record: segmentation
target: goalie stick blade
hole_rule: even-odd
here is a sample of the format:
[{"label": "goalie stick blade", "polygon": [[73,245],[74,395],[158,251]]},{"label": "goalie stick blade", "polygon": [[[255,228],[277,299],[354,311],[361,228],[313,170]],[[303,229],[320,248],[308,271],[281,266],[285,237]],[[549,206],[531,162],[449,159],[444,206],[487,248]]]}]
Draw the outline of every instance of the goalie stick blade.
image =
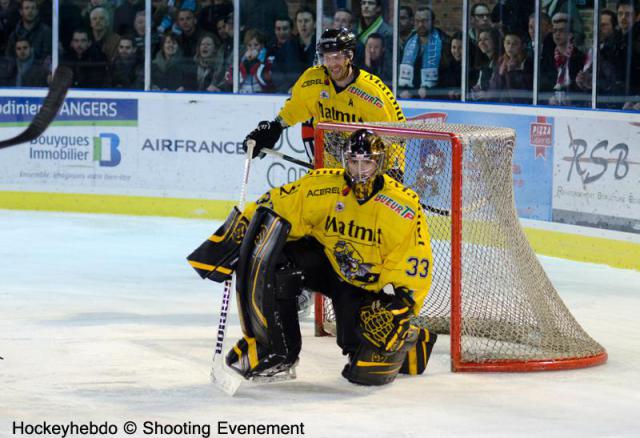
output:
[{"label": "goalie stick blade", "polygon": [[234,396],[244,379],[238,375],[225,368],[221,355],[217,355],[214,361],[211,371],[211,380],[214,385],[230,396]]},{"label": "goalie stick blade", "polygon": [[56,70],[49,88],[49,91],[43,102],[42,106],[25,131],[14,137],[0,142],[0,149],[31,141],[43,133],[55,118],[65,98],[67,92],[72,83],[73,73],[67,66],[58,66]]}]

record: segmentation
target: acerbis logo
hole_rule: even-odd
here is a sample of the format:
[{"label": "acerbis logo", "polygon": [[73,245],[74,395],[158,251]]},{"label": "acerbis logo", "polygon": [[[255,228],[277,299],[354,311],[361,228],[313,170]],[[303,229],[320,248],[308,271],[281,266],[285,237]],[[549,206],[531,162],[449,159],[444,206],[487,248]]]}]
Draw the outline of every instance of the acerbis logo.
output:
[{"label": "acerbis logo", "polygon": [[59,161],[75,165],[82,163],[98,162],[99,166],[106,167],[116,167],[121,161],[121,153],[119,149],[120,139],[118,135],[111,133],[101,133],[97,137],[85,136],[71,136],[43,135],[30,142],[29,155],[30,160]]},{"label": "acerbis logo", "polygon": [[120,140],[118,135],[111,133],[103,133],[98,136],[93,138],[93,160],[98,161],[100,166],[107,167],[115,167],[121,162],[121,153],[118,148],[120,143]]}]

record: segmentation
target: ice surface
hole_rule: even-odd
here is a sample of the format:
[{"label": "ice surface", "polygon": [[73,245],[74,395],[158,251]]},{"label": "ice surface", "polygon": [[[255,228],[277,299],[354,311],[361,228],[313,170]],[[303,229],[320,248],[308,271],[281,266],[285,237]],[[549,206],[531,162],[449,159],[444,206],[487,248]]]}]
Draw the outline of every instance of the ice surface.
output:
[{"label": "ice surface", "polygon": [[[380,388],[357,387],[339,376],[345,360],[331,338],[314,338],[312,320],[303,321],[303,346],[297,380],[268,386],[242,386],[235,397],[229,398],[209,383],[209,372],[223,285],[200,280],[185,260],[186,255],[212,233],[219,223],[202,220],[8,211],[0,209],[0,357],[0,437],[12,436],[11,421],[38,422],[93,422],[156,421],[163,424],[212,424],[212,437],[220,420],[236,424],[304,424],[305,437],[545,436],[640,436],[640,272],[541,257],[545,270],[579,323],[609,351],[609,362],[603,366],[583,370],[517,374],[454,374],[449,371],[448,337],[440,336],[426,374],[419,377],[400,376],[394,384]],[[227,338],[237,338],[241,330],[233,317]]]}]

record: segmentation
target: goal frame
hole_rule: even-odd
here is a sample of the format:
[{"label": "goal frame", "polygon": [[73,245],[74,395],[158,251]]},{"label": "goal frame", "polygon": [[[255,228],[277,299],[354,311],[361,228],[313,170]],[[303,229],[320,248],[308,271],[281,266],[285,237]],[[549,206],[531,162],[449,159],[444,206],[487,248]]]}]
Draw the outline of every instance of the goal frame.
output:
[{"label": "goal frame", "polygon": [[[452,173],[451,190],[451,268],[450,285],[451,289],[450,346],[451,368],[452,372],[524,372],[554,370],[564,370],[589,367],[599,365],[607,361],[606,351],[594,356],[578,358],[539,360],[499,360],[480,362],[462,361],[461,303],[462,297],[462,271],[461,267],[462,249],[462,193],[463,176],[462,171],[463,145],[459,136],[452,132],[425,131],[403,127],[392,128],[366,124],[351,125],[331,122],[321,122],[316,125],[314,136],[315,140],[314,162],[317,169],[323,167],[324,157],[323,158],[324,131],[352,132],[356,129],[367,129],[377,134],[409,135],[417,139],[448,141],[451,146]],[[330,336],[323,327],[324,301],[322,294],[316,293],[314,298],[315,310],[315,336]]]}]

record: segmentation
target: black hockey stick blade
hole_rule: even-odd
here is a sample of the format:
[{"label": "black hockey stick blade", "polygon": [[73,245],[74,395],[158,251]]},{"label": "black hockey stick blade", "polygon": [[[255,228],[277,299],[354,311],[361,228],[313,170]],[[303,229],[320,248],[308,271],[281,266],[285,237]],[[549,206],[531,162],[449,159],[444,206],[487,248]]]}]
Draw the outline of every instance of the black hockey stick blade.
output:
[{"label": "black hockey stick blade", "polygon": [[25,130],[15,137],[0,142],[0,149],[16,145],[30,141],[41,135],[55,118],[65,98],[67,92],[72,82],[73,73],[67,66],[58,66],[54,75],[47,94],[39,111]]}]

